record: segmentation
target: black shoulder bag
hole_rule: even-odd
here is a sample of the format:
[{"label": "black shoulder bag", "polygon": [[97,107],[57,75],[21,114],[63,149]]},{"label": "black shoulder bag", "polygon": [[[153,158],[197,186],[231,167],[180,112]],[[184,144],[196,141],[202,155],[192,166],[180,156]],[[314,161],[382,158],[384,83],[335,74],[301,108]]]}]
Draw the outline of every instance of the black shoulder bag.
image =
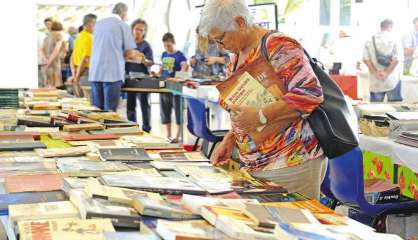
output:
[{"label": "black shoulder bag", "polygon": [[[343,155],[359,145],[358,134],[358,120],[351,105],[347,103],[347,102],[342,91],[339,87],[324,70],[323,66],[315,58],[311,58],[308,53],[304,50],[305,54],[309,60],[311,66],[322,88],[324,100],[307,118],[308,121],[326,156],[331,159]],[[264,35],[262,41],[261,52],[266,59],[270,61],[266,46],[266,42],[267,38],[271,33]]]},{"label": "black shoulder bag", "polygon": [[388,67],[392,62],[392,58],[393,58],[392,54],[390,55],[385,55],[378,51],[377,46],[376,48],[375,36],[373,36],[372,39],[372,41],[374,49],[377,62],[381,65],[385,67]]}]

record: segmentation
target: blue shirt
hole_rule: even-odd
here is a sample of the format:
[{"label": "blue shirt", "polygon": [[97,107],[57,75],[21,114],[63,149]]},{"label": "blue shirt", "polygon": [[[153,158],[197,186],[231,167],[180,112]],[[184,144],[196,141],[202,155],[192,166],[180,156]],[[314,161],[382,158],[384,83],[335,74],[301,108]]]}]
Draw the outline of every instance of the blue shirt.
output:
[{"label": "blue shirt", "polygon": [[[197,78],[203,78],[213,76],[226,75],[226,66],[229,62],[230,58],[228,54],[224,51],[221,50],[216,43],[209,43],[208,45],[208,49],[206,54],[197,51],[194,57],[196,59],[196,63],[193,67],[192,65],[193,70],[192,75]],[[220,64],[218,63],[210,65],[206,64],[204,60],[205,60],[206,57],[223,57],[225,60],[225,64]]]},{"label": "blue shirt", "polygon": [[[146,59],[149,60],[153,61],[153,53],[152,49],[150,45],[147,41],[142,41],[141,43],[137,43],[137,47],[136,48],[139,52],[143,53]],[[143,64],[139,64],[130,62],[127,62],[125,66],[126,73],[133,72],[137,72],[147,74],[149,74],[148,69],[148,67]]]},{"label": "blue shirt", "polygon": [[97,22],[94,29],[94,33],[92,53],[90,61],[89,77],[89,81],[108,82],[124,81],[125,71],[125,66],[124,51],[131,49],[135,49],[136,45],[129,26],[124,22],[123,22],[119,16],[113,15]]},{"label": "blue shirt", "polygon": [[162,70],[162,76],[167,78],[168,77],[175,77],[176,72],[181,70],[181,62],[183,62],[187,61],[186,57],[184,55],[181,51],[177,51],[174,53],[163,52],[162,57],[162,65],[163,63]]}]

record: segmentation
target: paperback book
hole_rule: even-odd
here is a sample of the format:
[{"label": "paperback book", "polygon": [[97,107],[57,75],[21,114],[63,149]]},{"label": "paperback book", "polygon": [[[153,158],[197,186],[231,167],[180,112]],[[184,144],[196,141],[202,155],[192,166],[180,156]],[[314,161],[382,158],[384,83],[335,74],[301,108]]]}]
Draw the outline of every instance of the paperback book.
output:
[{"label": "paperback book", "polygon": [[5,178],[5,188],[8,193],[25,192],[42,192],[60,190],[62,189],[64,174],[42,174],[40,175],[25,175],[9,176]]},{"label": "paperback book", "polygon": [[128,171],[131,169],[127,165],[120,162],[108,162],[96,161],[71,159],[57,159],[57,166],[61,172],[71,176],[99,176],[107,172],[111,172]]},{"label": "paperback book", "polygon": [[147,154],[143,148],[100,148],[99,151],[100,156],[103,161],[114,161],[131,162],[135,162],[152,161],[152,160],[148,154]]},{"label": "paperback book", "polygon": [[47,158],[56,157],[69,157],[82,156],[91,151],[90,150],[89,148],[85,146],[80,146],[80,147],[60,148],[39,149],[35,149],[35,151],[39,156]]},{"label": "paperback book", "polygon": [[69,201],[60,201],[56,202],[46,202],[42,203],[22,204],[9,205],[9,217],[12,222],[34,220],[52,219],[65,218],[79,218],[79,213],[76,207]]}]

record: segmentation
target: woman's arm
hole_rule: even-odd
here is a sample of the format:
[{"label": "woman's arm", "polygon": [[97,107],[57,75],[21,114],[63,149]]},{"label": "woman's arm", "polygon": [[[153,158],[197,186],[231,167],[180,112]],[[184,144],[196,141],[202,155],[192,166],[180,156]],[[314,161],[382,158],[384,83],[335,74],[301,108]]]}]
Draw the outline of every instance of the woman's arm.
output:
[{"label": "woman's arm", "polygon": [[49,57],[48,59],[47,66],[51,65],[54,60],[60,55],[63,44],[63,41],[61,40],[57,42],[54,49],[52,53]]}]

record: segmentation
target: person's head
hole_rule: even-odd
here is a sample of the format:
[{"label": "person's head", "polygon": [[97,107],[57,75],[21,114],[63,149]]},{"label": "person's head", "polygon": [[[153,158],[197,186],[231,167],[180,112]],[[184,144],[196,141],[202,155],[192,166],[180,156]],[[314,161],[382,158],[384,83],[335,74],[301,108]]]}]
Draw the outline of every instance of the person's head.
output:
[{"label": "person's head", "polygon": [[141,40],[145,39],[148,28],[148,26],[145,20],[141,19],[138,19],[133,22],[132,22],[131,26],[134,38],[137,40]]},{"label": "person's head", "polygon": [[173,34],[171,33],[167,33],[165,34],[164,34],[162,39],[164,46],[165,50],[169,52],[173,52],[175,48],[175,39]]},{"label": "person's head", "polygon": [[123,21],[125,21],[127,20],[128,10],[128,6],[124,3],[116,3],[112,10],[112,13],[120,16]]},{"label": "person's head", "polygon": [[413,20],[413,24],[416,32],[417,31],[418,33],[418,17],[415,17]]},{"label": "person's head", "polygon": [[254,26],[253,19],[247,5],[245,0],[208,0],[206,3],[202,11],[200,20],[199,29],[200,34],[214,40],[226,49],[236,53],[250,45],[250,41],[252,34],[251,30]]},{"label": "person's head", "polygon": [[95,25],[96,24],[97,16],[93,14],[88,14],[84,16],[83,21],[83,30],[85,30],[92,33]]},{"label": "person's head", "polygon": [[51,31],[54,32],[58,32],[63,30],[63,27],[61,23],[56,21],[53,21],[51,27]]},{"label": "person's head", "polygon": [[380,24],[381,31],[390,31],[388,32],[392,31],[394,23],[393,22],[391,19],[387,19],[383,20]]},{"label": "person's head", "polygon": [[68,28],[68,34],[71,36],[73,36],[77,34],[78,33],[78,29],[76,27],[72,26]]},{"label": "person's head", "polygon": [[48,18],[44,19],[44,24],[48,31],[51,31],[52,24],[53,22],[52,18]]}]

